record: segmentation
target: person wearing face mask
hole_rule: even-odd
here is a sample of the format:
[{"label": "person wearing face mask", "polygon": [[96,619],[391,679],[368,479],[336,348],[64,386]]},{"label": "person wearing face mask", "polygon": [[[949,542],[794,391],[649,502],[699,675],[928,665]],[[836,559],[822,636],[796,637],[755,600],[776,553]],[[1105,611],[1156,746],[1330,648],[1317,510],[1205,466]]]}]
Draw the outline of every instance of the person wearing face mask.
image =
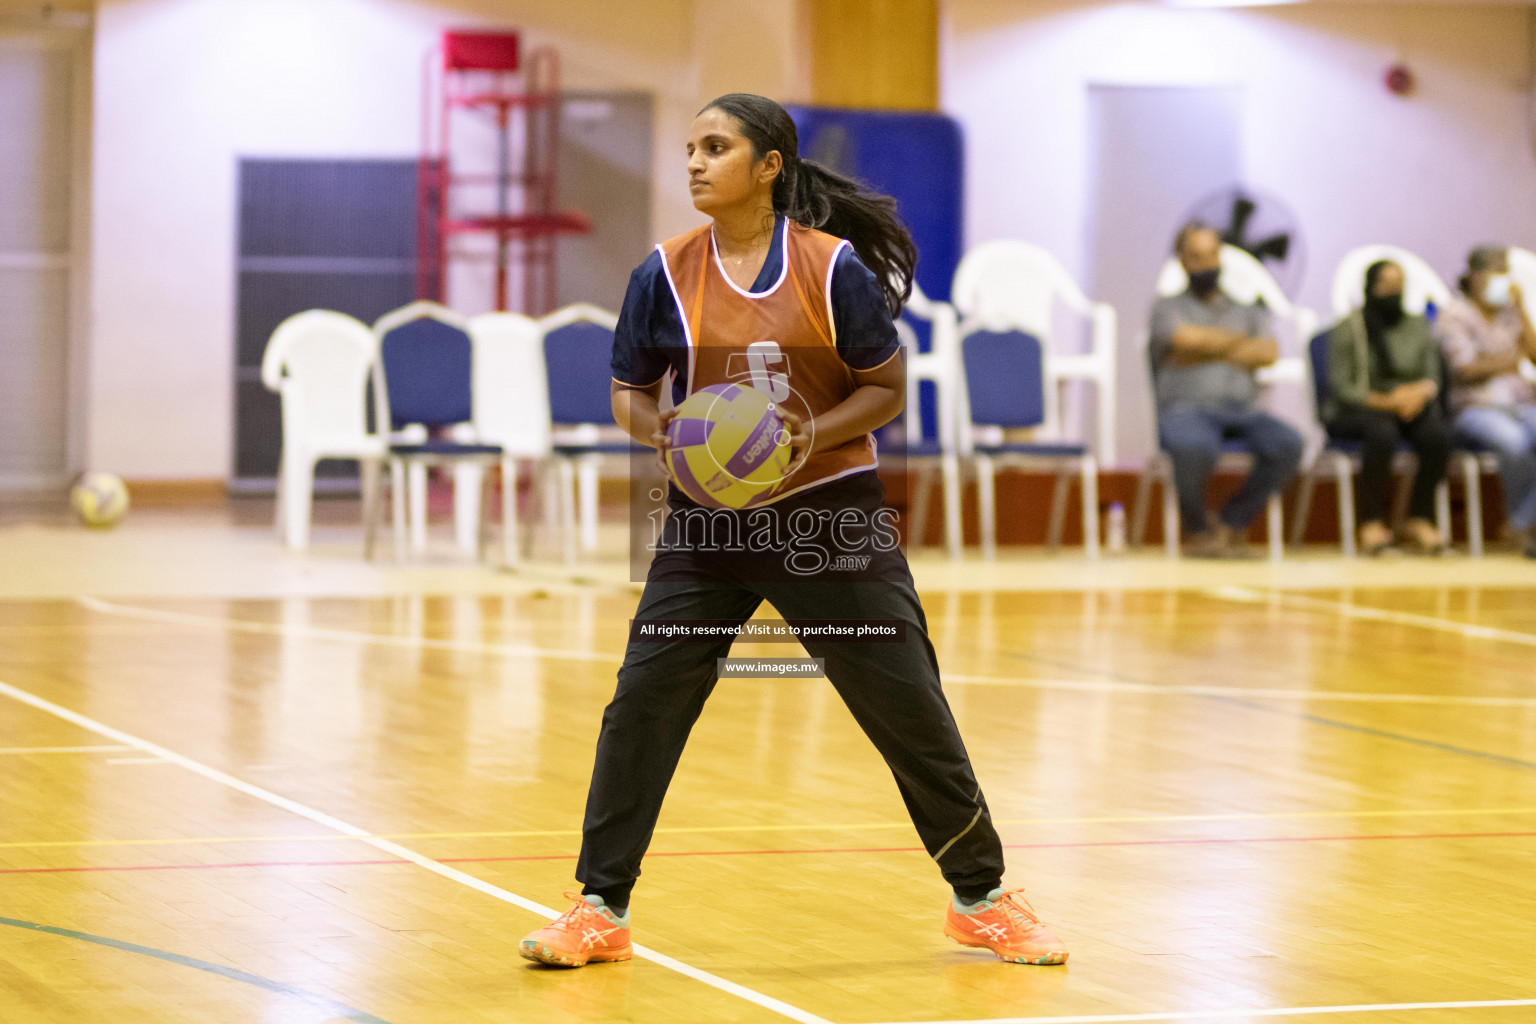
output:
[{"label": "person wearing face mask", "polygon": [[1455,431],[1462,437],[1496,453],[1499,461],[1509,528],[1523,546],[1526,557],[1536,558],[1536,387],[1518,371],[1521,358],[1536,359],[1536,331],[1525,311],[1521,289],[1510,280],[1506,248],[1482,245],[1470,253],[1466,272],[1459,281],[1461,294],[1449,304],[1436,322],[1440,340],[1453,373],[1451,393]]},{"label": "person wearing face mask", "polygon": [[[1171,461],[1182,521],[1190,537],[1190,553],[1204,557],[1224,557],[1236,551],[1252,520],[1297,472],[1304,441],[1291,426],[1257,408],[1258,387],[1254,371],[1277,360],[1279,349],[1272,335],[1270,313],[1260,305],[1241,304],[1220,289],[1220,236],[1210,226],[1194,221],[1179,230],[1174,250],[1190,280],[1184,293],[1159,299],[1153,307],[1150,328],[1150,350],[1158,410],[1159,441]],[[1205,488],[1227,441],[1238,441],[1253,455],[1253,471],[1216,516],[1206,513]]]},{"label": "person wearing face mask", "polygon": [[1406,440],[1418,458],[1403,538],[1422,552],[1436,553],[1445,549],[1444,539],[1433,524],[1435,491],[1444,476],[1453,441],[1436,399],[1440,393],[1440,355],[1426,318],[1406,313],[1403,307],[1404,272],[1396,262],[1380,261],[1366,269],[1363,305],[1331,328],[1328,338],[1328,389],[1320,414],[1331,437],[1363,443],[1362,470],[1358,494],[1360,548],[1369,555],[1382,554],[1394,540],[1386,521],[1392,462],[1400,444]]}]

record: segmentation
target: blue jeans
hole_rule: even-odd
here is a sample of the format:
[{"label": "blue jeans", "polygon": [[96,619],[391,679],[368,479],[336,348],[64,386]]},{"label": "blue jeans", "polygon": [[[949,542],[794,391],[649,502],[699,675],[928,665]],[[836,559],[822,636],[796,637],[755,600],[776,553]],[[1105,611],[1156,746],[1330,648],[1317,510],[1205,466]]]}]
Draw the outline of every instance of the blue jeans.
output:
[{"label": "blue jeans", "polygon": [[1458,414],[1455,423],[1457,433],[1495,452],[1499,462],[1508,519],[1511,527],[1528,532],[1536,523],[1536,406],[1524,405],[1513,407],[1470,407]]},{"label": "blue jeans", "polygon": [[1160,445],[1171,459],[1183,526],[1187,531],[1196,532],[1206,529],[1205,488],[1227,441],[1237,441],[1253,456],[1253,467],[1249,476],[1221,510],[1221,521],[1241,533],[1264,507],[1269,497],[1283,488],[1296,474],[1303,452],[1304,440],[1291,426],[1264,412],[1250,409],[1210,410],[1175,408],[1162,411],[1159,416]]}]

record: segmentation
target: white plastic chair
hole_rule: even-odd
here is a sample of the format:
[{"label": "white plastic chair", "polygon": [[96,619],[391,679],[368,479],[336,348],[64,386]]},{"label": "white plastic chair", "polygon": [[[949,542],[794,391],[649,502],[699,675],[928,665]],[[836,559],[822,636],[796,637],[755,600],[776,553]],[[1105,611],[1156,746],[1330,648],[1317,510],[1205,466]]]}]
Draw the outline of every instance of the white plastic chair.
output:
[{"label": "white plastic chair", "polygon": [[[907,449],[907,469],[917,469],[913,492],[910,496],[908,541],[911,546],[920,545],[925,535],[933,472],[936,465],[941,478],[946,552],[952,558],[961,558],[963,541],[960,462],[957,438],[957,394],[962,385],[958,356],[958,319],[953,305],[929,300],[914,281],[904,314],[930,324],[931,350],[920,353],[916,333],[904,317],[895,323],[904,351],[906,395],[903,425]],[[937,437],[930,440],[922,437],[920,387],[924,380],[934,385],[936,401]]]},{"label": "white plastic chair", "polygon": [[1353,249],[1344,255],[1334,273],[1331,294],[1332,311],[1336,319],[1346,316],[1361,304],[1365,272],[1372,264],[1382,260],[1389,260],[1401,266],[1405,275],[1404,309],[1416,314],[1423,314],[1429,301],[1442,310],[1452,300],[1453,293],[1442,278],[1424,259],[1405,249],[1388,244],[1371,244]]},{"label": "white plastic chair", "polygon": [[[1509,272],[1515,283],[1521,288],[1523,295],[1523,304],[1529,317],[1536,323],[1536,252],[1520,247],[1510,246],[1508,252]],[[1536,381],[1536,363],[1527,358],[1520,362],[1520,372],[1529,380]]]},{"label": "white plastic chair", "polygon": [[[1303,349],[1318,329],[1318,316],[1312,309],[1292,303],[1262,263],[1246,251],[1225,243],[1220,248],[1221,289],[1234,300],[1250,304],[1261,300],[1276,320],[1288,324]],[[1138,482],[1130,539],[1133,546],[1143,543],[1152,483],[1160,481],[1162,485],[1165,552],[1170,559],[1180,557],[1180,520],[1177,499],[1173,485],[1171,460],[1160,448],[1150,456]],[[1308,379],[1304,356],[1282,356],[1273,365],[1259,369],[1255,375],[1261,386],[1287,382],[1305,383]],[[1283,509],[1280,494],[1272,494],[1266,506],[1267,547],[1270,560],[1280,561],[1284,554]],[[1156,288],[1159,296],[1177,295],[1188,288],[1188,276],[1178,259],[1169,259],[1160,271]],[[1226,450],[1218,460],[1218,469],[1247,470],[1252,464],[1248,453]],[[1149,365],[1145,351],[1150,339],[1142,333],[1143,365]]]},{"label": "white plastic chair", "polygon": [[282,411],[282,450],[277,489],[277,527],[288,547],[302,551],[309,541],[315,465],[322,458],[357,459],[361,469],[366,556],[371,557],[374,540],[380,469],[386,451],[385,438],[368,430],[366,405],[367,383],[377,352],[374,335],[364,324],[349,316],[328,310],[311,310],[290,316],[277,327],[266,346],[261,369],[264,386],[280,395]]},{"label": "white plastic chair", "polygon": [[[623,456],[624,462],[620,476],[628,477],[630,440],[613,422],[610,411],[603,419],[580,422],[558,422],[553,424],[552,455],[557,474],[557,487],[552,491],[546,488],[546,518],[560,527],[565,561],[575,561],[577,535],[582,549],[591,553],[598,547],[598,512],[600,472],[613,457]],[[579,379],[562,381],[547,377],[549,406],[556,407],[574,391],[582,394],[582,405],[607,407],[610,375],[606,359],[599,367],[584,368]],[[562,328],[584,323],[598,326],[611,333],[617,328],[617,314],[588,303],[576,303],[555,311],[538,320],[541,341]],[[558,396],[549,393],[558,388],[566,392]]]},{"label": "white plastic chair", "polygon": [[[1018,329],[1039,339],[1047,352],[1046,431],[1060,434],[1059,396],[1061,382],[1082,379],[1095,387],[1097,411],[1096,457],[1105,465],[1116,464],[1116,397],[1117,320],[1115,310],[1108,304],[1089,300],[1054,255],[1037,245],[1017,240],[1000,240],[982,244],[968,252],[958,265],[952,288],[952,301],[964,321],[988,329]],[[1059,300],[1069,310],[1091,321],[1091,349],[1085,354],[1064,354],[1054,331],[1054,303]]]},{"label": "white plastic chair", "polygon": [[[551,436],[548,389],[543,349],[543,334],[537,321],[522,314],[495,312],[472,317],[467,324],[473,347],[473,426],[476,439],[503,447],[501,467],[506,565],[514,566],[518,563],[517,522],[517,460],[528,459],[541,466],[551,454]],[[478,489],[481,475],[479,466],[467,466],[463,483],[456,482],[456,508],[459,500],[459,487]],[[462,504],[478,509],[481,502],[465,500]]]}]

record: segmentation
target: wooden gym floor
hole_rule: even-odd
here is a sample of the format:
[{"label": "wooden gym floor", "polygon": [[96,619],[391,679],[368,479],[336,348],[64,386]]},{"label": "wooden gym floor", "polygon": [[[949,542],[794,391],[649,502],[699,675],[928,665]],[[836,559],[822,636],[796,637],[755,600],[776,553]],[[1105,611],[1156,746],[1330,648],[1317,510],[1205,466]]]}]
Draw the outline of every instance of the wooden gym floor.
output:
[{"label": "wooden gym floor", "polygon": [[824,681],[731,681],[718,687],[684,757],[633,904],[638,959],[576,971],[540,970],[517,957],[516,944],[570,888],[594,739],[636,597],[619,558],[504,574],[466,564],[445,546],[416,566],[362,565],[349,525],[322,526],[308,556],[279,553],[261,508],[249,513],[142,510],[110,534],[86,534],[44,510],[0,517],[0,1021],[57,1022],[810,1022],[1294,1020],[1506,1024],[1536,1020],[1536,570],[1513,557],[1353,566],[1320,551],[1281,567],[1177,565],[1141,557],[1090,569],[1072,558],[1011,557],[993,566],[914,560],[950,696],[1007,846],[1009,875],[1072,946],[1065,968],[1014,967],[948,942],[937,928],[947,892],[906,818],[889,775]]}]

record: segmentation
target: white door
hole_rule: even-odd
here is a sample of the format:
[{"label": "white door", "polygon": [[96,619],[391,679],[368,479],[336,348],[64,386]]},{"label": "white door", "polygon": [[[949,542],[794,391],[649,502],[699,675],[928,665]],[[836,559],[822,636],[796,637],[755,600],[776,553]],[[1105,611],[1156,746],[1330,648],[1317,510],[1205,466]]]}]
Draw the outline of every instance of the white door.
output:
[{"label": "white door", "polygon": [[1235,86],[1094,86],[1090,86],[1090,166],[1087,244],[1089,294],[1116,307],[1119,311],[1118,452],[1123,464],[1138,465],[1154,450],[1150,428],[1153,408],[1145,352],[1136,341],[1145,334],[1159,270],[1171,254],[1172,241],[1182,221],[1204,196],[1242,182],[1242,90]]},{"label": "white door", "polygon": [[74,285],[73,241],[78,233],[75,212],[78,113],[85,83],[79,69],[83,62],[74,33],[0,31],[0,490],[53,488],[65,483],[70,468],[71,292]]}]

